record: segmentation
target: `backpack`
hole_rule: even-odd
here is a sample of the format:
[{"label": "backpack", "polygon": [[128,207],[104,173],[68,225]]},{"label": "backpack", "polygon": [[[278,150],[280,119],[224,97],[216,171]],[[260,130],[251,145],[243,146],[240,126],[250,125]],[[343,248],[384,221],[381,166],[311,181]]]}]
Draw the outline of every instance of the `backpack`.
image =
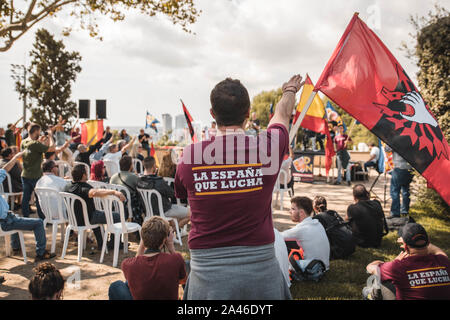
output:
[{"label": "backpack", "polygon": [[298,250],[291,250],[289,257],[289,262],[293,269],[289,269],[289,275],[291,282],[308,281],[313,281],[317,282],[321,280],[324,275],[326,271],[325,265],[322,261],[317,259],[313,259],[303,260],[303,252]]},{"label": "backpack", "polygon": [[355,250],[356,246],[356,242],[353,236],[352,231],[349,225],[341,218],[337,212],[332,210],[329,210],[316,215],[312,219],[317,219],[321,223],[324,228],[330,243],[330,259],[342,259],[346,258],[352,254]]},{"label": "backpack", "polygon": [[[125,203],[125,205],[129,201],[131,201],[131,205],[132,213],[128,212],[128,216],[132,219],[132,222],[139,223],[137,224],[142,225],[144,221],[142,214],[145,210],[145,206],[141,197],[137,190],[128,185],[121,177],[119,172],[119,178],[125,185],[130,191],[130,195],[131,199],[127,199]],[[128,210],[128,206],[126,205],[125,206],[125,210]],[[123,195],[126,197],[126,194]]]},{"label": "backpack", "polygon": [[390,217],[386,218],[387,227],[389,231],[392,231],[401,229],[405,224],[410,223],[414,223],[415,221],[412,217],[406,216],[408,217]]}]

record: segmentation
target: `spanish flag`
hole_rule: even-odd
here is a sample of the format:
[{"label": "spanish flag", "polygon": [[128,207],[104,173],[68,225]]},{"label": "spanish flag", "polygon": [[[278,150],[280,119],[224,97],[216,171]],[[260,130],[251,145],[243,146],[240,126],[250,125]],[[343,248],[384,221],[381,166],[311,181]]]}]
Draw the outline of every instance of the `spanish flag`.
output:
[{"label": "spanish flag", "polygon": [[[314,99],[306,113],[301,124],[301,127],[308,129],[312,131],[324,134],[327,136],[325,151],[325,166],[327,175],[332,163],[332,158],[335,154],[333,143],[329,131],[326,116],[325,107],[319,95],[315,95]],[[307,75],[303,89],[293,122],[293,127],[296,122],[314,88],[314,86],[308,74]]]},{"label": "spanish flag", "polygon": [[160,165],[157,155],[156,157],[156,150],[154,146],[153,142],[151,142],[151,146],[150,153],[149,155],[154,157],[156,165],[159,169]]},{"label": "spanish flag", "polygon": [[102,139],[104,130],[103,127],[103,120],[89,120],[81,124],[81,143],[87,146],[91,145],[96,143]]}]

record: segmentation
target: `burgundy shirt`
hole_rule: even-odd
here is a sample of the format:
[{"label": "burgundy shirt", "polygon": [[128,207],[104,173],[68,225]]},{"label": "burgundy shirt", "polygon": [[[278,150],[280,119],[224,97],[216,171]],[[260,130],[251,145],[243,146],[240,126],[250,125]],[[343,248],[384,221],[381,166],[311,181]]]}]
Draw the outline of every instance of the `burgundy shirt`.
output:
[{"label": "burgundy shirt", "polygon": [[185,278],[186,274],[184,260],[180,254],[160,253],[152,257],[144,256],[139,256],[125,259],[122,263],[121,267],[128,284],[131,294],[135,300],[178,300],[178,294],[179,280]]},{"label": "burgundy shirt", "polygon": [[202,249],[235,246],[259,246],[274,242],[274,237],[271,204],[273,190],[284,155],[288,152],[289,136],[285,127],[280,124],[274,124],[257,136],[248,136],[243,134],[223,135],[214,137],[210,140],[189,145],[183,151],[183,156],[177,168],[175,180],[175,193],[177,198],[188,198],[191,209],[191,228],[188,241],[189,249]]},{"label": "burgundy shirt", "polygon": [[379,265],[381,274],[379,279],[382,281],[390,280],[396,287],[396,300],[402,300],[425,299],[435,300],[450,299],[450,266],[449,259],[443,255],[431,255],[411,256],[403,259],[384,263]]},{"label": "burgundy shirt", "polygon": [[347,149],[344,146],[346,140],[351,141],[351,139],[347,136],[349,135],[344,134],[342,135],[337,135],[334,137],[334,141],[336,145],[336,151],[343,150]]},{"label": "burgundy shirt", "polygon": [[75,143],[81,143],[81,138],[81,133],[76,133],[75,131],[71,133],[71,136],[72,138],[77,136],[80,135],[80,137],[77,138],[72,141]]}]

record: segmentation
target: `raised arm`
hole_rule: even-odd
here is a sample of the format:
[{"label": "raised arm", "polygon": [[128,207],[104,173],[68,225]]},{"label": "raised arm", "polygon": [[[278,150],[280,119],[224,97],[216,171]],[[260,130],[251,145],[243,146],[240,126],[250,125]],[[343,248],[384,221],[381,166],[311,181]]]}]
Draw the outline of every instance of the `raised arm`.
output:
[{"label": "raised arm", "polygon": [[133,136],[133,137],[128,144],[125,145],[121,150],[122,154],[123,153],[130,148],[133,144],[136,138],[136,136]]},{"label": "raised arm", "polygon": [[18,159],[22,156],[23,152],[22,150],[22,152],[18,152],[7,164],[3,166],[3,169],[8,172],[13,168]]},{"label": "raised arm", "polygon": [[278,123],[284,125],[288,130],[289,126],[289,121],[294,109],[295,103],[295,95],[300,89],[304,83],[300,75],[294,75],[288,82],[283,84],[282,89],[283,93],[282,97],[276,106],[274,115],[270,121],[269,126],[273,124]]}]

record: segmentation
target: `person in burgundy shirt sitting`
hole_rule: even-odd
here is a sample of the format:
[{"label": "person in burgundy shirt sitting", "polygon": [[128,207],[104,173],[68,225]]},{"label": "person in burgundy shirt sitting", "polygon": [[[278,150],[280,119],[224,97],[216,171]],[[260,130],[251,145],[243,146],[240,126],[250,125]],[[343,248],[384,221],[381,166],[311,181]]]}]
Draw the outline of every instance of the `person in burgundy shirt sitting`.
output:
[{"label": "person in burgundy shirt sitting", "polygon": [[272,214],[272,193],[283,159],[289,148],[289,121],[295,105],[295,96],[303,84],[301,76],[295,75],[282,86],[283,95],[276,107],[275,112],[266,131],[261,131],[257,136],[246,135],[244,130],[250,114],[250,101],[247,89],[239,81],[228,78],[217,84],[210,94],[211,107],[210,114],[217,123],[217,135],[211,139],[192,144],[184,148],[182,158],[178,164],[175,179],[175,194],[177,198],[187,198],[191,209],[191,229],[189,233],[188,243],[190,251],[191,268],[182,299],[193,300],[218,299],[230,300],[255,299],[291,299],[289,288],[283,278],[275,253]]},{"label": "person in burgundy shirt sitting", "polygon": [[[117,281],[111,284],[109,290],[109,300],[177,300],[179,285],[186,277],[185,263],[181,255],[175,251],[173,240],[174,234],[168,222],[159,216],[154,216],[143,224],[141,231],[141,240],[136,257],[125,259],[121,265],[126,281]],[[165,246],[169,253],[161,252]]]},{"label": "person in burgundy shirt sitting", "polygon": [[372,274],[378,276],[381,283],[381,294],[383,300],[450,300],[450,262],[445,252],[439,248],[431,244],[427,233],[421,224],[413,223],[407,223],[399,232],[400,237],[397,241],[404,250],[392,262],[374,261],[367,266],[367,272]]}]

